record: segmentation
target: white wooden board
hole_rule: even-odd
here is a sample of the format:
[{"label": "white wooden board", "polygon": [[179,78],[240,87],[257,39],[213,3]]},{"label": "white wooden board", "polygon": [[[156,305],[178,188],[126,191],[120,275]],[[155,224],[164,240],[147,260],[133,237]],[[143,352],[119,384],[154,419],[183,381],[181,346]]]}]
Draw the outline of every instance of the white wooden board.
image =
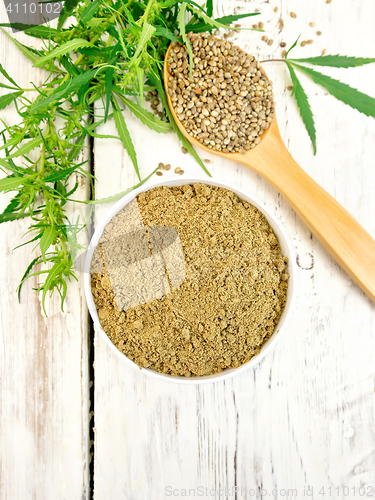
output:
[{"label": "white wooden board", "polygon": [[[39,280],[32,278],[24,285],[20,305],[17,300],[16,289],[27,267],[32,259],[30,245],[12,252],[13,248],[26,240],[21,238],[28,228],[28,220],[5,223],[0,226],[0,252],[1,257],[0,286],[0,413],[0,500],[52,499],[83,500],[88,498],[89,476],[88,315],[84,297],[82,281],[70,284],[64,315],[60,310],[60,301],[57,296],[47,302],[48,319],[43,315],[40,298],[32,290]],[[21,87],[30,89],[30,81],[38,85],[45,79],[45,73],[32,67],[31,62],[27,60],[4,34],[0,32],[0,62]],[[9,126],[18,122],[18,117],[13,107],[0,112],[0,116]],[[82,185],[76,193],[77,199],[88,199],[88,185]],[[2,193],[0,199],[0,211],[4,209],[11,197]],[[8,22],[3,3],[0,7],[0,23]],[[15,37],[24,43],[30,43],[30,37],[18,32]],[[69,208],[71,212],[80,208],[78,204]],[[34,39],[32,44],[37,48],[38,40]],[[1,74],[1,82],[5,82]]]},{"label": "white wooden board", "polygon": [[[287,333],[271,354],[257,368],[227,381],[199,387],[185,387],[157,381],[123,365],[98,334],[95,339],[95,500],[134,499],[157,500],[182,496],[183,489],[207,492],[206,498],[260,499],[259,487],[272,499],[274,487],[283,498],[359,498],[359,486],[366,486],[365,493],[375,493],[374,369],[375,363],[375,307],[328,255],[273,187],[244,167],[210,156],[212,174],[248,190],[274,211],[286,227],[298,254],[299,274],[298,302]],[[29,249],[12,250],[27,227],[26,221],[0,226],[0,244],[4,262],[1,273],[0,335],[1,422],[0,433],[0,499],[50,498],[74,500],[84,498],[88,490],[88,415],[87,315],[81,284],[70,286],[65,316],[60,313],[57,300],[49,302],[49,320],[42,317],[40,301],[31,290],[33,281],[26,285],[19,307],[14,292],[30,258]],[[375,179],[375,121],[342,104],[302,77],[317,121],[318,153],[315,158],[296,107],[285,88],[290,82],[283,64],[273,62],[264,66],[275,83],[278,122],[289,150],[306,171],[352,213],[375,238],[375,198],[372,191]],[[285,39],[289,46],[301,32],[304,39],[314,38],[314,45],[296,49],[296,57],[319,54],[324,47],[328,52],[374,57],[375,39],[375,4],[351,0],[303,2],[295,0],[219,1],[215,12],[220,15],[259,9],[268,34],[276,41],[270,47],[259,41],[260,35],[244,31],[234,40],[262,60],[281,53],[276,44]],[[182,154],[176,137],[154,134],[127,115],[128,122],[138,153],[143,177],[161,161],[185,168],[186,176],[204,175],[193,159]],[[127,152],[114,140],[95,142],[96,197],[106,197],[137,183]],[[22,84],[39,83],[41,77],[0,32],[0,62]],[[375,64],[360,68],[326,72],[374,96]],[[0,116],[11,123],[16,115],[7,109]],[[286,24],[282,34],[277,29],[280,12]],[[101,206],[96,213],[97,222],[109,207]],[[113,133],[113,124],[107,124],[100,132]],[[7,21],[1,4],[1,22]],[[289,17],[291,10],[297,13],[296,20]],[[88,196],[84,186],[78,196]],[[311,36],[319,28],[322,37]],[[311,21],[316,21],[316,29],[309,27]],[[0,209],[7,203],[3,196]],[[230,492],[215,491],[227,487]],[[325,487],[325,497],[318,493]]]},{"label": "white wooden board", "polygon": [[[274,188],[242,166],[210,156],[212,174],[240,186],[259,198],[278,215],[292,238],[299,261],[299,289],[296,309],[285,337],[259,367],[225,382],[196,387],[162,383],[124,365],[97,334],[95,341],[95,500],[116,498],[154,500],[182,497],[184,493],[198,499],[202,492],[210,498],[260,498],[259,488],[265,488],[268,497],[276,487],[281,497],[302,499],[309,485],[313,490],[313,498],[320,498],[319,489],[331,487],[331,498],[345,498],[344,486],[359,488],[363,485],[375,486],[374,419],[375,307],[333,261]],[[375,122],[337,101],[303,77],[315,115],[318,134],[318,153],[315,158],[296,106],[285,89],[290,82],[283,64],[271,63],[264,67],[275,84],[278,120],[284,139],[294,157],[316,181],[332,194],[375,236],[375,203],[373,193],[375,145]],[[268,35],[276,41],[270,47],[259,41],[260,35],[244,32],[236,38],[241,46],[263,59],[282,53],[276,46],[283,39],[290,45],[301,32],[303,38],[314,38],[314,45],[296,49],[295,57],[319,54],[324,47],[328,52],[372,56],[375,43],[373,24],[375,6],[370,2],[340,1],[328,5],[324,2],[271,1],[233,2],[221,0],[215,12],[220,15],[260,8]],[[189,177],[203,173],[192,158],[182,155],[178,141],[173,135],[163,137],[146,130],[131,117],[126,115],[139,156],[142,174],[147,175],[160,161],[182,167]],[[120,144],[96,141],[95,160],[98,198],[110,195],[136,183],[129,159]],[[374,94],[375,65],[362,68],[329,72],[366,92]],[[277,28],[280,11],[286,23],[281,35]],[[108,125],[101,132],[113,133],[113,125]],[[241,488],[236,495],[230,495],[234,486]],[[323,32],[320,38],[311,34],[318,29]],[[97,220],[105,213],[107,207],[101,207]],[[289,11],[297,12],[296,20],[289,17]],[[296,488],[297,495],[283,491]],[[214,490],[229,487],[229,493]],[[316,21],[316,29],[309,27],[311,21]],[[164,178],[174,176],[172,169]]]}]

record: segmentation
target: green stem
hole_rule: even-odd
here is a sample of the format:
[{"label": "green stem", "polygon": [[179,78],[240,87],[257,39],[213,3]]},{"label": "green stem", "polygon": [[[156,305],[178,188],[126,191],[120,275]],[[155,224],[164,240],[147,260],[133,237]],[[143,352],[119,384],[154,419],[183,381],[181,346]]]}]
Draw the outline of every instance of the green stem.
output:
[{"label": "green stem", "polygon": [[145,22],[147,22],[148,16],[152,6],[154,0],[149,0],[145,11],[142,17],[142,25]]}]

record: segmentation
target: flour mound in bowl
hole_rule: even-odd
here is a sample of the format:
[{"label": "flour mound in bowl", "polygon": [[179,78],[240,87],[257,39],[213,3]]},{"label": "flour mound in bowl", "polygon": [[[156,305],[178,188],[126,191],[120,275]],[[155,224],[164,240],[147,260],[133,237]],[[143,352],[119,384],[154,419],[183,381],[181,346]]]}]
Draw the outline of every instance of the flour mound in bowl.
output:
[{"label": "flour mound in bowl", "polygon": [[[173,286],[173,271],[166,265],[167,293],[160,297],[120,311],[117,289],[107,269],[103,249],[100,254],[103,260],[102,272],[92,272],[92,293],[102,328],[114,345],[136,364],[162,373],[189,377],[216,374],[228,368],[237,368],[257,354],[273,333],[285,306],[289,276],[286,270],[287,258],[283,256],[276,236],[264,215],[256,208],[227,189],[198,183],[176,187],[157,187],[138,195],[137,200],[140,215],[145,228],[151,254],[153,249],[150,229],[160,227],[177,230],[184,258],[184,279],[177,287]],[[115,216],[107,226],[113,232],[120,231],[124,218]]]}]

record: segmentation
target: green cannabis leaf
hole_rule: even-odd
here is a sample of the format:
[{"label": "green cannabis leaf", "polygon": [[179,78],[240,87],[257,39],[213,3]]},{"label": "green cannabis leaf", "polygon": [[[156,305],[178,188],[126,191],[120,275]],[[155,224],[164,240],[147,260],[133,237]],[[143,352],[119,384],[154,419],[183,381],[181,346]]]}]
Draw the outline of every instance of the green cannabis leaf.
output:
[{"label": "green cannabis leaf", "polygon": [[292,94],[295,98],[300,111],[300,114],[313,145],[314,153],[316,155],[316,134],[313,114],[305,92],[297,76],[294,68],[306,74],[317,84],[325,88],[328,92],[339,100],[359,111],[367,116],[375,117],[375,99],[342,82],[331,77],[323,74],[304,65],[306,63],[313,65],[341,68],[349,68],[361,66],[375,62],[375,58],[367,58],[353,57],[342,55],[328,55],[305,58],[294,59],[288,58],[290,51],[295,48],[301,35],[300,35],[284,56],[292,80],[293,86]]},{"label": "green cannabis leaf", "polygon": [[121,140],[131,159],[138,177],[140,181],[141,179],[135,149],[130,135],[124,118],[121,110],[116,100],[117,99],[112,99],[113,113],[116,127],[119,134]]},{"label": "green cannabis leaf", "polygon": [[[71,185],[72,175],[84,175],[91,184],[94,176],[83,168],[86,162],[77,163],[79,154],[87,145],[89,137],[120,139],[131,160],[140,183],[122,193],[106,199],[83,202],[93,205],[112,201],[139,186],[148,178],[142,180],[136,152],[120,103],[146,126],[159,133],[173,132],[208,175],[208,170],[189,141],[180,131],[169,109],[163,81],[163,68],[165,55],[171,40],[187,42],[192,70],[192,53],[185,33],[225,29],[238,20],[260,14],[254,13],[231,15],[213,19],[213,0],[207,0],[206,7],[202,7],[192,0],[133,0],[129,2],[109,0],[65,0],[56,29],[46,26],[25,25],[20,23],[0,25],[0,29],[33,65],[45,71],[45,77],[41,86],[32,84],[30,89],[22,89],[0,64],[0,73],[5,80],[0,86],[8,91],[0,100],[0,110],[14,104],[19,116],[19,123],[8,124],[1,120],[4,128],[0,132],[2,138],[0,168],[6,177],[0,181],[0,191],[14,194],[0,217],[0,223],[28,218],[27,241],[19,246],[34,244],[39,255],[33,257],[21,280],[18,293],[27,279],[33,276],[39,279],[35,290],[41,293],[44,309],[46,297],[56,290],[60,295],[62,309],[66,295],[68,282],[77,279],[74,264],[75,254],[80,247],[77,238],[85,223],[70,223],[67,214],[67,205],[78,188],[78,181]],[[370,63],[374,59],[349,57],[339,55],[300,59],[288,59],[290,50],[297,45],[297,41],[287,53],[286,60],[293,83],[293,94],[316,152],[316,138],[314,120],[305,92],[297,78],[296,71],[303,71],[337,98],[366,114],[374,116],[374,99],[340,82],[309,68],[304,64],[348,68]],[[118,136],[98,134],[95,129],[110,119],[114,119]],[[30,37],[31,43],[25,46],[4,29],[4,26],[22,30]],[[162,107],[152,114],[145,103],[152,98],[149,93],[157,91]],[[33,48],[34,37],[43,41],[40,51]],[[37,97],[31,100],[27,97],[29,91],[37,91]]]},{"label": "green cannabis leaf", "polygon": [[298,64],[293,63],[298,69],[310,76],[313,81],[327,89],[329,93],[341,101],[364,114],[367,116],[375,117],[375,99],[367,95],[348,85],[330,77],[322,74],[316,71]]},{"label": "green cannabis leaf", "polygon": [[308,63],[313,65],[334,67],[341,68],[348,68],[361,66],[375,62],[375,58],[363,58],[351,57],[343,55],[322,55],[324,56],[319,56],[307,58],[289,59],[290,62],[304,63]]},{"label": "green cannabis leaf", "polygon": [[314,120],[310,105],[306,94],[291,64],[287,61],[287,65],[293,84],[293,88],[292,95],[294,95],[296,99],[297,104],[300,110],[300,113],[304,123],[313,145],[314,155],[316,154],[316,133]]}]

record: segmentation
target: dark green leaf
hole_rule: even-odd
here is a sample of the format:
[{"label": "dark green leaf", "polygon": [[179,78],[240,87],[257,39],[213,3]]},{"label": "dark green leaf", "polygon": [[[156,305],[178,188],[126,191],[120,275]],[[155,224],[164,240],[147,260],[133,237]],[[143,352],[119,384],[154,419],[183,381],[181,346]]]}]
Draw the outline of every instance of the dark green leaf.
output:
[{"label": "dark green leaf", "polygon": [[18,84],[12,79],[0,63],[0,73],[11,83],[15,86],[15,87],[20,88]]},{"label": "dark green leaf", "polygon": [[297,62],[301,63],[302,62],[308,63],[313,65],[334,67],[343,68],[348,68],[361,66],[375,62],[375,58],[363,58],[353,57],[342,55],[325,55],[321,56],[306,58],[294,59],[290,59],[290,61]]},{"label": "dark green leaf", "polygon": [[253,13],[249,13],[233,15],[224,16],[219,18],[216,18],[215,21],[223,24],[228,25],[233,23],[241,19],[255,16],[260,15],[260,12],[257,12]]},{"label": "dark green leaf", "polygon": [[207,0],[206,3],[206,11],[208,16],[211,17],[212,17],[213,13],[213,0]]},{"label": "dark green leaf", "polygon": [[12,199],[5,209],[4,208],[3,214],[10,213],[12,213],[16,211],[20,204],[20,198],[22,193],[20,192],[18,192],[16,196]]},{"label": "dark green leaf", "polygon": [[296,46],[298,42],[300,37],[301,37],[301,33],[296,40],[288,50],[286,53],[285,58],[286,60],[291,50],[296,47]]},{"label": "dark green leaf", "polygon": [[41,25],[41,26],[37,25],[18,23],[4,23],[0,25],[0,27],[10,27],[16,30],[23,31],[28,35],[33,37],[47,39],[58,34],[57,30],[50,27]]},{"label": "dark green leaf", "polygon": [[29,110],[30,114],[33,114],[47,106],[53,102],[61,100],[80,88],[93,79],[97,72],[97,68],[93,70],[89,70],[69,80],[55,89],[50,96],[35,101]]},{"label": "dark green leaf", "polygon": [[12,87],[6,84],[0,83],[0,88],[4,88],[12,90],[17,90],[17,87]]},{"label": "dark green leaf", "polygon": [[106,95],[105,111],[104,118],[104,122],[106,122],[108,117],[110,103],[111,101],[112,89],[113,85],[114,67],[112,66],[106,69],[105,77]]},{"label": "dark green leaf", "polygon": [[[33,238],[32,239],[17,246],[13,249],[13,251],[17,249],[27,245],[40,239],[42,235],[40,233]],[[31,214],[29,214],[21,214],[27,216]]]},{"label": "dark green leaf", "polygon": [[327,76],[309,68],[293,63],[293,65],[311,77],[313,81],[327,89],[329,93],[341,101],[364,114],[367,116],[375,117],[375,99],[340,81]]},{"label": "dark green leaf", "polygon": [[300,113],[308,133],[312,142],[315,156],[316,152],[316,133],[314,120],[310,105],[309,104],[307,96],[299,80],[298,79],[292,66],[287,61],[287,66],[289,70],[293,85],[292,95],[294,95],[296,99],[297,104],[300,110]]},{"label": "dark green leaf", "polygon": [[38,256],[36,258],[32,260],[32,261],[27,268],[21,280],[17,290],[18,292],[18,299],[20,302],[20,297],[21,289],[23,284],[30,272],[34,265],[40,262],[42,257]]},{"label": "dark green leaf", "polygon": [[80,1],[81,0],[65,0],[64,5],[59,17],[57,29],[60,30],[62,27],[65,21],[70,15],[73,9],[77,6]]},{"label": "dark green leaf", "polygon": [[76,168],[75,164],[74,166],[69,168],[57,171],[49,175],[44,178],[44,182],[55,182],[62,179],[66,179],[73,173]]},{"label": "dark green leaf", "polygon": [[116,100],[117,99],[112,99],[113,113],[116,127],[122,142],[129,155],[131,159],[138,177],[140,181],[141,180],[136,154],[132,140],[127,127],[121,110]]},{"label": "dark green leaf", "polygon": [[16,100],[19,96],[23,94],[23,91],[19,91],[21,92],[17,92],[6,94],[0,97],[0,110],[3,109]]},{"label": "dark green leaf", "polygon": [[70,62],[68,56],[65,55],[60,58],[60,63],[71,76],[78,76],[81,72],[75,65]]},{"label": "dark green leaf", "polygon": [[30,213],[28,212],[6,213],[0,214],[0,223],[16,220],[28,217],[35,215],[40,214],[40,211],[35,211]]},{"label": "dark green leaf", "polygon": [[96,13],[100,5],[100,0],[94,0],[94,1],[90,3],[85,7],[81,13],[80,20],[80,21],[84,23],[88,23],[93,17]]}]

